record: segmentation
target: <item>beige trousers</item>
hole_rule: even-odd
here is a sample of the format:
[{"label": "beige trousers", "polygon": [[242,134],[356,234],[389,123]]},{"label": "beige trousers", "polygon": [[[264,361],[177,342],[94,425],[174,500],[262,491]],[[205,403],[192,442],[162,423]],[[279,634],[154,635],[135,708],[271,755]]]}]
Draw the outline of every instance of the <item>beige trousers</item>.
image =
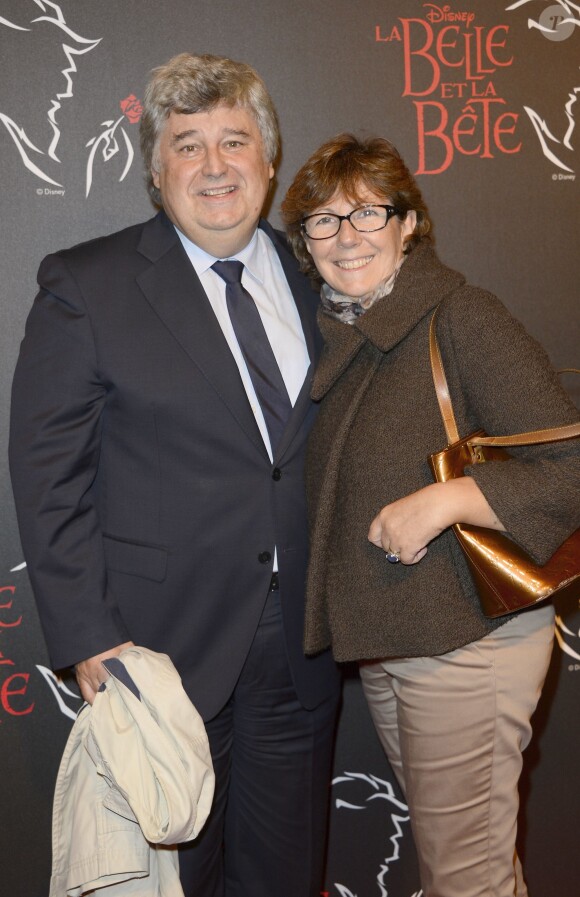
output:
[{"label": "beige trousers", "polygon": [[524,612],[481,640],[441,656],[391,659],[360,663],[360,675],[373,720],[389,761],[406,796],[418,855],[423,897],[528,897],[515,847],[518,805],[518,781],[522,766],[522,752],[531,740],[530,718],[534,712],[548,668],[553,644],[554,612],[550,605]]}]

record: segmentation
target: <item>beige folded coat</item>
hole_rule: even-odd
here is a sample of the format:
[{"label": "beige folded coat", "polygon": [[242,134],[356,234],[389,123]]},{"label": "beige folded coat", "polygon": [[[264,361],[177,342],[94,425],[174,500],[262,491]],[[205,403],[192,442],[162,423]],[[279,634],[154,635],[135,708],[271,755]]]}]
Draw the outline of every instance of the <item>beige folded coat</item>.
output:
[{"label": "beige folded coat", "polygon": [[178,674],[168,656],[133,646],[114,659],[105,663],[110,675],[91,706],[84,704],[69,736],[57,776],[53,812],[53,857],[50,897],[79,897],[96,889],[106,897],[184,897],[180,883],[177,851],[171,846],[197,837],[210,811],[214,789],[214,776],[208,741],[203,722],[184,691]]}]

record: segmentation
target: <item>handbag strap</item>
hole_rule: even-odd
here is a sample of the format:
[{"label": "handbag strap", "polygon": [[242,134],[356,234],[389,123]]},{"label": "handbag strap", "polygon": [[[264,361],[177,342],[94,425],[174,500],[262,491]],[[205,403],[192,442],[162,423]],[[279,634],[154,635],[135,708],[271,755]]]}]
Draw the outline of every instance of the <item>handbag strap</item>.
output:
[{"label": "handbag strap", "polygon": [[[431,367],[436,394],[446,433],[448,445],[453,445],[460,440],[446,377],[436,334],[436,326],[437,306],[431,318],[429,338]],[[580,436],[580,422],[573,424],[516,434],[509,436],[494,437],[484,436],[474,436],[469,440],[469,444],[502,447],[518,446],[553,442]]]}]

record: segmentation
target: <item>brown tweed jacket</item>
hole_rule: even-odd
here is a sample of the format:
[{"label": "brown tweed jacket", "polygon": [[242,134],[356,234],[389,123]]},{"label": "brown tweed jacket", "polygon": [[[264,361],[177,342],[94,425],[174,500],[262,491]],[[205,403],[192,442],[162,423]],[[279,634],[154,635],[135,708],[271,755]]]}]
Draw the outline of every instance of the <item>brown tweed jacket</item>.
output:
[{"label": "brown tweed jacket", "polygon": [[[428,347],[428,329],[433,310],[439,303],[438,336],[460,433],[464,436],[481,426],[494,436],[578,421],[580,414],[562,389],[544,351],[493,295],[465,283],[464,276],[442,265],[429,243],[420,243],[406,259],[392,292],[350,326],[319,312],[325,347],[313,384],[312,396],[322,404],[310,440],[307,466],[312,542],[307,594],[305,650],[313,654],[331,645],[337,661],[396,656],[429,656],[444,653],[483,637],[506,619],[491,621],[482,615],[473,583],[451,529],[432,542],[425,558],[415,566],[386,564],[384,552],[366,540],[370,522],[382,506],[432,482],[427,457],[447,444],[432,380]],[[511,536],[542,563],[580,523],[580,439],[548,446],[516,449],[508,463],[481,465],[471,473]]]}]

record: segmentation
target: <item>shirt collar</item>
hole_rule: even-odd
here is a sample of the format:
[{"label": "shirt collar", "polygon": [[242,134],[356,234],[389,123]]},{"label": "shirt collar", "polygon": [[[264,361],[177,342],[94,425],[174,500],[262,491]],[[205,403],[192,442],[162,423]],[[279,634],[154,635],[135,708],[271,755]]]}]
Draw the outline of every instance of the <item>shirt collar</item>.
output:
[{"label": "shirt collar", "polygon": [[[257,228],[247,246],[233,256],[227,257],[241,261],[252,277],[260,283],[264,282],[264,250],[262,240],[268,238]],[[219,258],[211,255],[195,244],[176,227],[174,227],[198,276],[205,274]]]}]

